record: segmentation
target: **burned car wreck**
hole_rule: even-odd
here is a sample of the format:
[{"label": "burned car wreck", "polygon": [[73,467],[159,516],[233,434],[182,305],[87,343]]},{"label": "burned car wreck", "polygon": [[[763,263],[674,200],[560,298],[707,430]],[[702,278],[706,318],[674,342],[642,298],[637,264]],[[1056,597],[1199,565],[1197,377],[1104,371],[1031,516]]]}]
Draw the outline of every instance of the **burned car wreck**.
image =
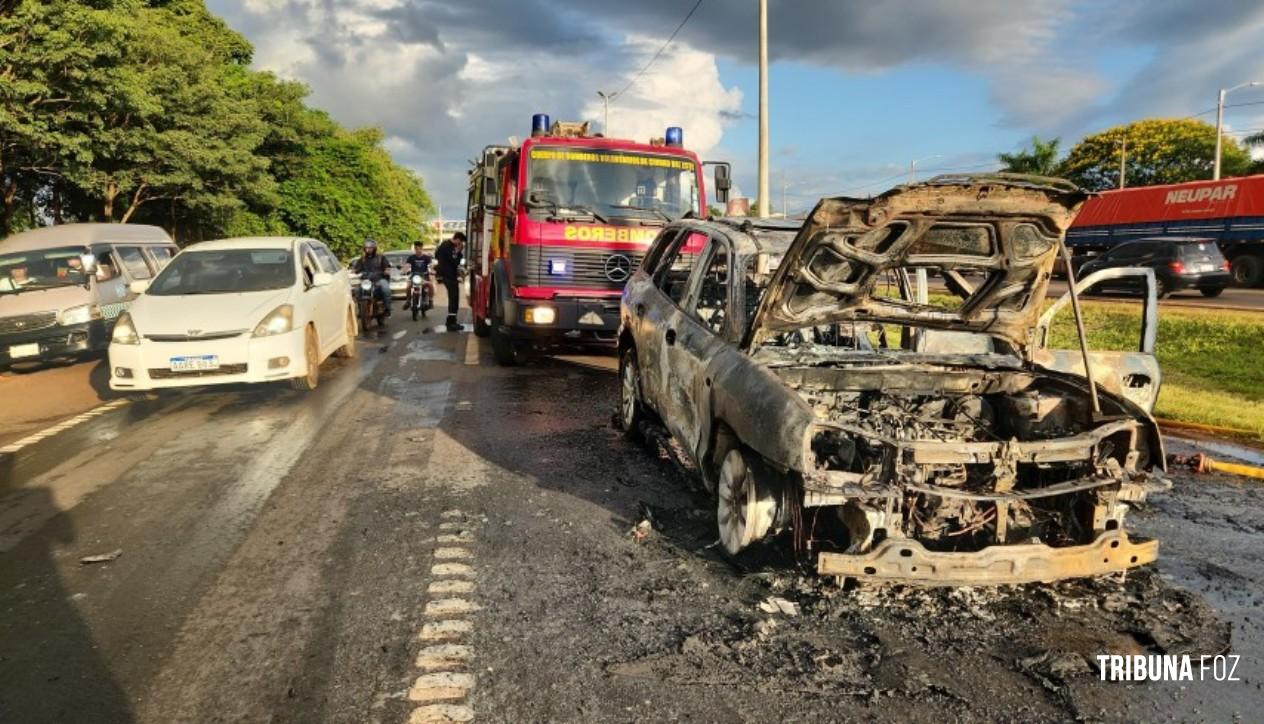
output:
[{"label": "burned car wreck", "polygon": [[[1135,350],[1092,351],[1079,328],[1079,349],[1050,349],[1050,327],[1068,310],[1079,320],[1078,298],[1070,294],[1044,309],[1052,267],[1062,250],[1062,237],[1085,197],[1080,190],[1056,179],[999,175],[940,177],[869,199],[822,199],[802,226],[742,220],[679,221],[663,231],[624,292],[620,341],[620,420],[631,434],[648,420],[664,426],[695,465],[715,497],[719,538],[731,554],[786,529],[800,552],[814,556],[818,573],[861,580],[943,585],[1022,583],[1118,572],[1156,560],[1158,543],[1131,541],[1123,525],[1129,507],[1165,485],[1162,441],[1150,412],[1161,382],[1154,349],[1157,307],[1152,271],[1116,268],[1103,273],[1138,276],[1149,288]],[[1096,275],[1076,284],[1081,290],[1101,281]]]}]

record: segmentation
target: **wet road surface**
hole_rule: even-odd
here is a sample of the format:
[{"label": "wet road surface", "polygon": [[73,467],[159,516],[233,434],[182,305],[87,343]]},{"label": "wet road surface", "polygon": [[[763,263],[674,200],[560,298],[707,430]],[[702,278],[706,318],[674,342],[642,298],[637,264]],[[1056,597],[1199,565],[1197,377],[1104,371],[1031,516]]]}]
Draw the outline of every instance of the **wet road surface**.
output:
[{"label": "wet road surface", "polygon": [[[1229,719],[1261,701],[1264,564],[1259,551],[1264,493],[1220,479],[1187,480],[1133,520],[1137,530],[1163,538],[1160,574],[1136,573],[1127,580],[979,592],[848,592],[803,572],[775,546],[762,560],[734,562],[717,552],[708,503],[665,451],[630,442],[610,426],[616,391],[612,357],[579,354],[542,358],[515,370],[496,368],[486,345],[466,334],[444,334],[396,316],[386,334],[360,342],[360,358],[327,362],[319,390],[306,396],[280,388],[228,388],[165,394],[121,405],[0,458],[0,721],[416,721],[475,716],[481,721],[637,721],[900,720]],[[1125,684],[1098,682],[1091,655],[1123,650],[1216,653],[1231,641],[1245,683]],[[795,617],[760,610],[771,595],[799,605]],[[653,531],[640,543],[629,532],[647,518]],[[120,552],[111,561],[84,565],[82,557]]]}]

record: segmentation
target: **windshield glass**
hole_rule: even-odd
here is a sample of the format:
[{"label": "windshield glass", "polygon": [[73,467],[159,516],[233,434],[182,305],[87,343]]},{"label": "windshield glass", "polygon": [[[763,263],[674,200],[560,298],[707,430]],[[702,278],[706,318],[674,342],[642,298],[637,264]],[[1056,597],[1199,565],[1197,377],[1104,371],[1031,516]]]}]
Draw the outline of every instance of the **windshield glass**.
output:
[{"label": "windshield glass", "polygon": [[0,294],[11,294],[32,290],[85,284],[87,279],[84,273],[81,255],[87,253],[84,247],[63,247],[0,255]]},{"label": "windshield glass", "polygon": [[604,217],[676,219],[691,211],[699,212],[696,164],[690,159],[681,157],[576,149],[534,148],[530,151],[529,182],[527,189],[527,203],[531,210],[566,215],[589,213]]},{"label": "windshield glass", "polygon": [[244,293],[283,289],[294,285],[296,276],[290,251],[282,249],[235,249],[207,251],[187,251],[178,255],[153,282],[147,293],[156,296]]}]

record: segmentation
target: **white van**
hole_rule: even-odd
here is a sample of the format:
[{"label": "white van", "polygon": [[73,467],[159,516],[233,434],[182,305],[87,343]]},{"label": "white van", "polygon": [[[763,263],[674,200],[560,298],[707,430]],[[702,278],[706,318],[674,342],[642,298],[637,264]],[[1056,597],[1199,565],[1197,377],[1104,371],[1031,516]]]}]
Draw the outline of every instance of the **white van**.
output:
[{"label": "white van", "polygon": [[107,349],[115,321],[137,295],[129,289],[132,282],[151,280],[179,251],[176,245],[163,229],[151,226],[116,224],[72,224],[42,228],[19,233],[0,241],[0,368],[20,362],[35,362],[76,356]]}]

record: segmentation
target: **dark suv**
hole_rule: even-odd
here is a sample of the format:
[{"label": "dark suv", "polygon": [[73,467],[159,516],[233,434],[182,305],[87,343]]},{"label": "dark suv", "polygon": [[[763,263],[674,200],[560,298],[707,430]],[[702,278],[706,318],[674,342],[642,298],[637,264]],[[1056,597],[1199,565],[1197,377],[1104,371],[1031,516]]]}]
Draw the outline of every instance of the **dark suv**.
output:
[{"label": "dark suv", "polygon": [[[1098,270],[1120,267],[1149,267],[1155,271],[1158,296],[1162,297],[1172,292],[1187,289],[1198,289],[1205,297],[1218,297],[1231,282],[1228,263],[1214,242],[1207,239],[1180,237],[1165,237],[1130,241],[1117,245],[1103,254],[1084,263],[1078,270],[1077,277],[1082,278]],[[1125,278],[1112,282],[1120,286],[1109,288],[1130,289],[1135,280]],[[1105,291],[1104,285],[1095,285],[1093,292]]]}]

